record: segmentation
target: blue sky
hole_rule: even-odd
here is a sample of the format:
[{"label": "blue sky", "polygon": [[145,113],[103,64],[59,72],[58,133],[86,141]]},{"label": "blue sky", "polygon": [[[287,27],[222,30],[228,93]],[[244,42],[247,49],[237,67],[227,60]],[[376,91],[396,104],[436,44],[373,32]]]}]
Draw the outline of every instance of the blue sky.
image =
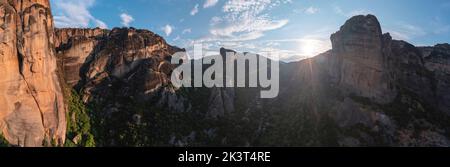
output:
[{"label": "blue sky", "polygon": [[381,22],[384,33],[389,31],[394,38],[404,40],[416,45],[431,45],[450,42],[450,1],[445,0],[305,0],[51,0],[56,27],[101,27],[110,29],[116,27],[132,27],[150,30],[163,36],[170,44],[189,49],[193,47],[193,43],[202,43],[205,49],[214,53],[221,47],[226,47],[242,52],[246,51],[258,53],[269,51],[279,53],[282,59],[286,61],[296,60],[315,55],[331,48],[329,36],[339,28],[351,16],[361,14],[375,14]]}]

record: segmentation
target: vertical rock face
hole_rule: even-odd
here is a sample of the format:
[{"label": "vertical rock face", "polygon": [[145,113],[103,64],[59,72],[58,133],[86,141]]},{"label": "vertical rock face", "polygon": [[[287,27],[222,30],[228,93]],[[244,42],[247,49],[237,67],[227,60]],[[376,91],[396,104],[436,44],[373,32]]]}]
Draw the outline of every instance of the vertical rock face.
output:
[{"label": "vertical rock face", "polygon": [[[182,50],[178,48],[168,45],[164,39],[158,35],[146,30],[139,30],[132,28],[117,28],[112,30],[106,35],[97,39],[94,50],[87,46],[91,52],[85,64],[85,68],[80,69],[82,74],[82,88],[86,96],[86,100],[89,95],[99,95],[103,96],[108,94],[110,88],[116,84],[121,83],[126,83],[129,87],[119,94],[123,96],[138,94],[150,94],[162,86],[167,84],[170,77],[172,66],[169,61],[172,54]],[[70,55],[64,55],[64,59],[70,57]],[[75,52],[78,50],[75,47]]]},{"label": "vertical rock face", "polygon": [[330,71],[336,83],[341,87],[348,90],[352,94],[369,98],[371,98],[380,102],[389,102],[393,95],[390,86],[389,80],[385,66],[385,59],[388,55],[386,51],[389,51],[387,47],[391,39],[389,35],[383,36],[380,24],[375,16],[371,15],[365,16],[357,16],[353,17],[344,24],[339,31],[332,35],[331,39],[333,47],[332,51],[333,67]]},{"label": "vertical rock face", "polygon": [[128,121],[135,122],[139,122],[140,118],[149,119],[143,115],[148,113],[138,111],[150,110],[148,106],[163,108],[170,111],[181,112],[188,110],[188,106],[169,84],[170,75],[175,66],[170,63],[171,57],[175,52],[184,51],[184,50],[171,46],[160,36],[150,31],[131,28],[116,28],[111,30],[93,29],[58,29],[56,32],[56,39],[58,56],[61,60],[63,65],[63,71],[66,82],[82,93],[82,97],[84,102],[98,106],[94,114],[100,118],[97,126],[105,129],[99,138],[104,138],[98,145],[112,145],[119,142],[115,136],[123,135],[123,131],[117,130],[117,127],[124,126],[128,126]]},{"label": "vertical rock face", "polygon": [[[277,103],[272,104],[271,110],[292,111],[301,112],[320,121],[320,117],[330,116],[337,125],[340,130],[337,140],[340,145],[372,145],[381,141],[384,145],[413,146],[448,146],[450,142],[448,134],[450,130],[448,124],[450,84],[449,65],[450,45],[442,44],[431,47],[418,48],[404,41],[393,40],[389,34],[382,34],[380,25],[374,15],[352,17],[338,32],[331,36],[333,49],[316,57],[298,62],[290,63],[286,66],[281,66],[281,88]],[[370,129],[358,132],[356,137],[351,134],[346,134],[345,129],[350,129],[355,132],[358,125]],[[296,106],[296,102],[302,104]],[[378,135],[367,135],[372,133]]]},{"label": "vertical rock face", "polygon": [[[80,38],[95,39],[105,36],[110,31],[103,29],[98,28],[92,29],[85,29],[67,28],[64,28],[60,29],[56,29],[55,32],[55,47],[58,48],[64,45],[67,45],[71,43],[69,42],[73,40],[75,41]],[[69,46],[65,46],[65,48],[70,47],[70,44]]]},{"label": "vertical rock face", "polygon": [[438,104],[439,108],[445,112],[450,115],[450,44],[440,44],[433,47],[425,48],[420,48],[423,53],[424,53],[425,65],[427,69],[433,72],[436,78],[436,89],[435,91],[437,96]]},{"label": "vertical rock face", "polygon": [[89,61],[89,56],[92,56],[96,47],[101,39],[106,36],[109,31],[97,28],[95,29],[56,29],[56,35],[55,40],[57,55],[61,60],[63,70],[64,78],[66,82],[69,86],[75,86],[80,80],[82,75],[84,75],[80,73],[80,70],[85,63]]},{"label": "vertical rock face", "polygon": [[0,128],[6,138],[11,144],[21,146],[41,146],[44,142],[59,144],[64,143],[66,126],[63,96],[56,71],[57,70],[54,46],[53,21],[48,0],[0,0],[0,69],[2,76],[0,79]]},{"label": "vertical rock face", "polygon": [[[148,96],[153,96],[159,93],[162,93],[161,103],[167,103],[171,93],[170,92],[157,92],[161,87],[168,84],[171,72],[174,66],[170,64],[170,58],[173,53],[184,50],[169,45],[163,38],[152,32],[145,30],[139,30],[132,28],[116,28],[112,30],[97,29],[57,29],[55,43],[58,56],[62,61],[65,80],[68,84],[82,90],[84,94],[84,100],[102,101],[102,99],[117,97],[124,97],[141,95]],[[177,108],[178,104],[173,103],[174,107]]]}]

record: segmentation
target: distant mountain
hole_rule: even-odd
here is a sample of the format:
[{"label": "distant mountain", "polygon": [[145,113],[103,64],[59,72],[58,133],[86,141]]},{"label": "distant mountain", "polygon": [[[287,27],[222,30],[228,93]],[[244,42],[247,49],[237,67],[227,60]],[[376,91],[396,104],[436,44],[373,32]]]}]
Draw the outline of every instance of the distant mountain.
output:
[{"label": "distant mountain", "polygon": [[[372,15],[351,17],[336,33],[331,35],[332,49],[312,58],[290,63],[280,62],[280,93],[276,99],[260,99],[260,91],[265,88],[175,88],[170,81],[171,74],[177,66],[170,63],[173,53],[185,50],[170,45],[161,37],[150,31],[131,28],[99,29],[56,29],[53,33],[53,25],[39,26],[32,21],[26,22],[36,24],[23,30],[46,34],[29,39],[19,31],[14,31],[25,21],[13,19],[0,30],[13,37],[2,48],[3,55],[11,55],[11,60],[0,64],[0,69],[8,70],[7,76],[21,76],[21,71],[12,69],[28,69],[34,74],[29,76],[41,78],[29,85],[31,90],[13,89],[9,85],[21,85],[21,80],[4,79],[0,84],[0,91],[8,95],[0,97],[0,127],[6,139],[11,145],[26,146],[56,145],[73,146],[450,146],[450,44],[441,44],[431,47],[416,47],[404,41],[393,40],[389,34],[383,34],[377,18]],[[35,1],[29,11],[50,11],[45,6],[49,1]],[[17,51],[13,48],[24,47],[14,41],[24,41],[31,50]],[[232,50],[223,48],[219,51],[223,57]],[[31,21],[43,15],[32,15],[28,17]],[[46,89],[39,89],[38,83],[45,83]],[[40,52],[48,56],[39,59]],[[19,64],[31,61],[31,66]],[[63,94],[66,107],[62,107]],[[29,127],[42,127],[35,131]],[[16,16],[13,10],[9,10],[12,16]],[[36,103],[24,103],[33,99]],[[40,117],[32,114],[45,113]],[[38,108],[33,108],[31,104],[37,104]],[[43,65],[36,68],[35,63]],[[62,94],[59,85],[64,88]],[[38,72],[42,68],[42,75]],[[194,62],[203,60],[190,60]]]}]

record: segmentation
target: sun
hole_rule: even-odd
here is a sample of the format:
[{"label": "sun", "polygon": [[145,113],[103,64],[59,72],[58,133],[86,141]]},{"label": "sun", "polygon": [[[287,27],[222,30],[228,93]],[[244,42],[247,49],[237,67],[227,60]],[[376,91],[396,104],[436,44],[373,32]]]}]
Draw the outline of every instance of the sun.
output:
[{"label": "sun", "polygon": [[312,57],[313,56],[317,53],[317,49],[318,49],[316,44],[314,43],[316,42],[310,41],[306,41],[308,42],[303,42],[301,47],[302,49],[303,54],[308,57]]}]

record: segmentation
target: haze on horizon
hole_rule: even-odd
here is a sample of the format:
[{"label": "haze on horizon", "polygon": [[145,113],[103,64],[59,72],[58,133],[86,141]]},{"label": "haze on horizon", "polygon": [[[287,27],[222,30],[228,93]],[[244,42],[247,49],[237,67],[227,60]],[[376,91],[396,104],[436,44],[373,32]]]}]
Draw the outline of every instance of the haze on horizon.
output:
[{"label": "haze on horizon", "polygon": [[190,50],[194,43],[202,43],[205,50],[217,53],[220,47],[230,48],[238,51],[258,53],[270,51],[279,53],[282,61],[292,61],[314,56],[331,48],[330,35],[338,30],[340,26],[351,16],[363,14],[375,14],[381,22],[383,31],[391,33],[394,39],[404,40],[416,45],[431,45],[450,42],[450,1],[444,0],[427,1],[423,0],[378,0],[374,1],[364,0],[236,0],[133,0],[129,1],[117,0],[51,0],[53,13],[56,27],[90,28],[97,27],[105,28],[124,27],[133,27],[143,29],[147,29],[163,36],[170,44]]}]

